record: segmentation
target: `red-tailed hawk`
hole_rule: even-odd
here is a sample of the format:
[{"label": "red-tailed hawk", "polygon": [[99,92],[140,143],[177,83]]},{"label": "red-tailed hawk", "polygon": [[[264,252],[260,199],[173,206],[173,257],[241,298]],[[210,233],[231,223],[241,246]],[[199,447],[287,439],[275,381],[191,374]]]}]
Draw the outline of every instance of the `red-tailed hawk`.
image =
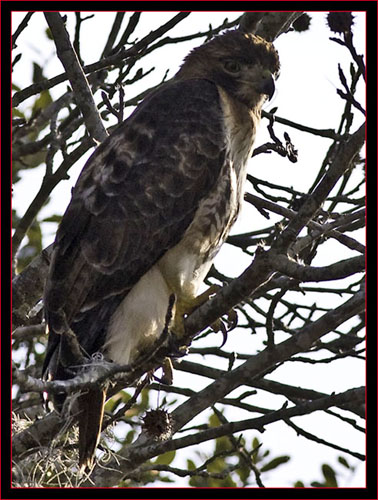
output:
[{"label": "red-tailed hawk", "polygon": [[[170,296],[174,294],[176,300],[173,312],[172,331],[182,320],[182,314],[197,295],[199,288],[238,214],[243,196],[247,162],[251,155],[262,106],[274,91],[274,81],[279,69],[278,55],[273,46],[262,38],[237,31],[228,31],[190,52],[174,79],[147,97],[124,123],[101,144],[87,162],[72,193],[72,198],[57,232],[44,299],[49,338],[44,370],[50,379],[68,379],[78,371],[68,365],[64,331],[73,331],[86,358],[100,351],[107,359],[123,365],[135,360],[140,353],[148,349],[163,331]],[[82,468],[91,465],[101,428],[105,391],[91,390],[79,396],[79,461]],[[56,398],[58,407],[62,404],[62,398]]]}]

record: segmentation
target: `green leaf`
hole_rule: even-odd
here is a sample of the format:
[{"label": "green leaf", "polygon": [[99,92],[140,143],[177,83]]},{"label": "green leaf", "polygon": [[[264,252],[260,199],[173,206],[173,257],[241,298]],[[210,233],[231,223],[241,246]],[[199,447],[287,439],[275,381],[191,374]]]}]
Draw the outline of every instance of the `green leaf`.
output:
[{"label": "green leaf", "polygon": [[28,239],[28,243],[21,248],[18,254],[18,261],[17,268],[19,272],[30,263],[33,258],[39,254],[42,250],[42,234],[40,226],[39,221],[35,220],[30,227],[26,233]]},{"label": "green leaf", "polygon": [[216,414],[214,413],[210,416],[209,421],[209,426],[212,427],[218,427],[220,425],[220,421]]},{"label": "green leaf", "polygon": [[194,470],[196,469],[196,465],[195,464],[191,459],[187,459],[187,467],[189,471]]},{"label": "green leaf", "polygon": [[123,445],[127,445],[132,443],[135,437],[135,433],[136,434],[134,430],[132,430],[127,433],[123,443],[125,444]]},{"label": "green leaf", "polygon": [[131,397],[127,392],[123,390],[118,393],[108,400],[105,405],[105,410],[109,412],[114,412],[121,404],[125,404],[130,398]]},{"label": "green leaf", "polygon": [[12,111],[12,118],[25,118],[25,116],[22,112],[17,109],[13,108]]},{"label": "green leaf", "polygon": [[300,487],[304,487],[304,483],[301,481],[296,481],[296,484],[295,482],[294,487],[298,488]]},{"label": "green leaf", "polygon": [[40,66],[35,62],[33,62],[33,75],[32,79],[33,83],[37,83],[43,80],[44,78],[43,74],[43,70],[41,66]]},{"label": "green leaf", "polygon": [[253,463],[257,463],[261,460],[261,456],[260,451],[262,443],[260,443],[258,439],[255,437],[252,442],[252,451],[253,449],[252,456],[252,460],[255,462]]},{"label": "green leaf", "polygon": [[243,483],[244,484],[246,484],[251,472],[250,468],[246,465],[244,466],[240,466],[236,471],[237,474],[239,475],[240,479]]},{"label": "green leaf", "polygon": [[311,481],[311,486],[314,487],[325,487],[325,484],[323,483],[321,483],[317,481],[313,481],[312,483]]},{"label": "green leaf", "polygon": [[33,105],[33,106],[32,110],[33,114],[39,109],[43,109],[52,103],[52,98],[49,91],[45,90],[40,93],[40,95],[36,100]]},{"label": "green leaf", "polygon": [[163,454],[158,456],[154,463],[155,464],[169,465],[173,460],[175,458],[176,450],[171,450],[173,451],[169,451]]},{"label": "green leaf", "polygon": [[[29,169],[34,168],[45,162],[46,158],[46,151],[42,150],[33,154],[27,155],[22,157],[22,161],[16,160],[12,162],[12,174],[17,173],[25,169]],[[31,139],[32,142],[35,139]]]},{"label": "green leaf", "polygon": [[322,472],[325,478],[327,487],[336,487],[338,486],[336,476],[336,474],[333,468],[327,464],[323,464],[322,467]]},{"label": "green leaf", "polygon": [[20,218],[17,213],[15,209],[13,207],[12,209],[12,218],[11,216],[12,224],[12,228],[16,228],[18,226],[20,219]]},{"label": "green leaf", "polygon": [[43,219],[42,222],[51,222],[60,223],[62,218],[62,216],[60,215],[53,215]]},{"label": "green leaf", "polygon": [[237,486],[235,482],[233,480],[230,475],[225,478],[226,479],[222,479],[210,478],[209,481],[209,487],[235,487]]},{"label": "green leaf", "polygon": [[219,457],[207,464],[207,471],[212,473],[216,473],[221,472],[223,471],[226,465],[226,463],[223,457]]},{"label": "green leaf", "polygon": [[223,436],[221,437],[216,439],[215,452],[217,453],[229,450],[230,446],[228,437],[227,436]]},{"label": "green leaf", "polygon": [[159,475],[159,480],[162,482],[170,483],[174,483],[174,479],[170,479],[169,477],[165,476],[164,477],[160,476]]},{"label": "green leaf", "polygon": [[209,487],[209,485],[208,478],[201,477],[197,476],[192,476],[189,481],[189,485],[193,487]]},{"label": "green leaf", "polygon": [[338,462],[344,466],[345,467],[349,469],[351,468],[349,464],[345,458],[341,456],[338,457]]},{"label": "green leaf", "polygon": [[21,90],[21,88],[14,83],[12,83],[12,90],[18,91],[17,92]]},{"label": "green leaf", "polygon": [[267,464],[263,466],[260,470],[261,472],[265,472],[269,470],[271,470],[279,466],[280,465],[285,463],[289,461],[290,460],[290,456],[279,456],[281,457],[277,457],[272,460]]}]

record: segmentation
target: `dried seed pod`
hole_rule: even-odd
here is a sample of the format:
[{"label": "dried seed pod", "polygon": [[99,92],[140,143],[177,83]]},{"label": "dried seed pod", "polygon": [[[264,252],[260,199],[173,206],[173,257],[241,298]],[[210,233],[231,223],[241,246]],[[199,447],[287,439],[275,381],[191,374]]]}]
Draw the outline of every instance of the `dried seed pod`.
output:
[{"label": "dried seed pod", "polygon": [[162,409],[155,410],[151,410],[147,412],[143,419],[143,426],[144,430],[156,440],[159,441],[163,441],[167,440],[171,437],[172,433],[172,418],[170,414],[166,411]]},{"label": "dried seed pod", "polygon": [[352,13],[348,12],[330,12],[327,17],[328,27],[335,33],[341,33],[350,32],[353,24],[353,17]]}]

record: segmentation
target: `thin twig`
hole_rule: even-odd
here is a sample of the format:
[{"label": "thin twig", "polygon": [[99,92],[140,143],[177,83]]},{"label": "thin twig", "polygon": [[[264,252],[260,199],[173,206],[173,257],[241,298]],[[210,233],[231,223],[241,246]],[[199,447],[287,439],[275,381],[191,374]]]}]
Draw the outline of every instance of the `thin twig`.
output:
[{"label": "thin twig", "polygon": [[323,439],[313,434],[306,431],[295,424],[289,419],[284,420],[287,425],[295,430],[297,434],[317,443],[318,443],[348,454],[363,461],[365,460],[365,456],[357,452],[355,452],[346,448],[330,442]]},{"label": "thin twig", "polygon": [[27,26],[29,22],[30,19],[34,13],[35,12],[28,12],[25,16],[21,22],[19,26],[15,32],[12,36],[12,49],[14,49],[17,47],[16,42],[17,39],[22,32]]}]

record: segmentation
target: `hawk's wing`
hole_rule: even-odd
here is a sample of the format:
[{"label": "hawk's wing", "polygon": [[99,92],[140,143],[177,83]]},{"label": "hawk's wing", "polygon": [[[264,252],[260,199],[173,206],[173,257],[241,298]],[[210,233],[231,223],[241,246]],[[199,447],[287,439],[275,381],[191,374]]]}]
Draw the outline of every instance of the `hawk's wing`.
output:
[{"label": "hawk's wing", "polygon": [[69,325],[76,334],[83,348],[90,354],[99,349],[103,343],[107,325],[112,314],[133,285],[158,261],[167,250],[177,244],[192,221],[200,201],[214,185],[225,161],[226,147],[221,107],[216,85],[206,80],[194,79],[166,85],[143,102],[125,123],[103,142],[87,162],[73,191],[72,198],[57,233],[45,295],[46,316],[50,331],[49,345],[45,363],[45,369],[59,341],[60,334]]}]

